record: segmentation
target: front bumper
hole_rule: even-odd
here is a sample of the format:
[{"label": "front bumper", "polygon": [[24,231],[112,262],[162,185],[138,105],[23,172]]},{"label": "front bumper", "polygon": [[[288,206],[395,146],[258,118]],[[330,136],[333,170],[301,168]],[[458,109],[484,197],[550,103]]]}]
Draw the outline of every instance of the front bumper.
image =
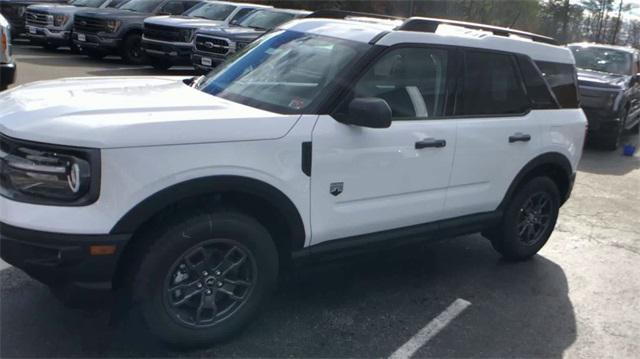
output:
[{"label": "front bumper", "polygon": [[43,43],[59,45],[66,45],[70,44],[71,40],[71,32],[69,31],[61,30],[59,31],[46,28],[35,27],[31,26],[27,26],[27,35],[29,39],[33,42],[38,43]]},{"label": "front bumper", "polygon": [[14,63],[10,63],[6,64],[0,64],[0,87],[4,87],[9,85],[15,82],[16,66]]},{"label": "front bumper", "polygon": [[[20,228],[0,223],[0,255],[3,260],[24,271],[35,279],[53,287],[75,290],[108,290],[112,288],[112,281],[118,260],[130,235],[85,235],[49,233]],[[107,248],[113,248],[113,254],[105,254]]]},{"label": "front bumper", "polygon": [[141,45],[142,50],[148,55],[155,58],[160,58],[175,64],[191,64],[192,45],[190,44],[174,43],[155,41],[143,38]]},{"label": "front bumper", "polygon": [[106,53],[117,53],[119,48],[121,44],[121,39],[114,37],[108,37],[102,36],[98,34],[83,34],[85,37],[85,41],[79,41],[77,32],[71,35],[74,44],[84,49],[89,49]]},{"label": "front bumper", "polygon": [[203,71],[209,71],[211,70],[226,60],[226,55],[219,55],[194,51],[191,57],[191,61],[193,66],[197,69]]},{"label": "front bumper", "polygon": [[589,137],[604,137],[616,134],[621,124],[619,114],[611,111],[594,108],[582,107],[588,121],[588,133]]}]

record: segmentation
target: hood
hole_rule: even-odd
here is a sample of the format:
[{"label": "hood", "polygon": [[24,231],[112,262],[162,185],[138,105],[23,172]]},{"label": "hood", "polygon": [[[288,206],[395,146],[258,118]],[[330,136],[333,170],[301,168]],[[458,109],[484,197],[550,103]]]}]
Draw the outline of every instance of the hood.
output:
[{"label": "hood", "polygon": [[31,10],[44,11],[59,8],[76,8],[76,7],[72,5],[62,4],[39,4],[35,5],[30,5],[27,10]]},{"label": "hood", "polygon": [[259,30],[251,28],[245,27],[233,26],[232,27],[206,28],[199,31],[198,30],[198,34],[203,34],[228,38],[237,40],[239,39],[252,41],[266,32],[265,30]]},{"label": "hood", "polygon": [[96,148],[113,148],[274,139],[283,137],[295,124],[300,115],[281,115],[250,107],[207,94],[185,85],[182,78],[170,77],[102,77],[98,78],[74,78],[52,81],[37,82],[17,87],[0,94],[0,132],[8,136],[37,142]]},{"label": "hood", "polygon": [[9,4],[22,5],[45,4],[52,3],[58,3],[62,4],[66,3],[66,0],[0,0],[0,5],[5,5],[3,4],[11,5]]},{"label": "hood", "polygon": [[125,10],[115,9],[111,8],[99,9],[84,9],[76,15],[79,15],[96,18],[109,19],[115,19],[119,20],[124,19],[143,19],[148,17],[152,14],[146,13],[136,12]]},{"label": "hood", "polygon": [[614,74],[580,69],[578,69],[578,82],[580,86],[595,87],[605,88],[612,89],[621,89],[625,87],[628,80],[630,80],[631,76]]},{"label": "hood", "polygon": [[211,26],[215,26],[224,25],[224,21],[215,21],[206,19],[196,18],[184,16],[155,16],[145,20],[145,22],[150,24],[167,26],[179,28],[195,28]]},{"label": "hood", "polygon": [[72,15],[86,8],[71,6],[73,5],[32,5],[34,6],[29,6],[28,10],[34,10],[45,13],[50,14],[59,14]]}]

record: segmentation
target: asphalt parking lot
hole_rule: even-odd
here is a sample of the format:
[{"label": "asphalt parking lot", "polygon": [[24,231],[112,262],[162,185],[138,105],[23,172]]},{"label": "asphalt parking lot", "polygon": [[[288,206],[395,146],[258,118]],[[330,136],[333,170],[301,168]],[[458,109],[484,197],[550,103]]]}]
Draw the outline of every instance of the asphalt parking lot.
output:
[{"label": "asphalt parking lot", "polygon": [[[13,268],[0,264],[0,355],[1,357],[138,357],[142,356],[247,357],[388,357],[430,325],[453,303],[468,303],[441,330],[420,343],[415,357],[551,357],[636,358],[640,352],[640,154],[630,157],[589,148],[585,152],[572,197],[562,209],[557,227],[547,246],[532,260],[516,264],[503,261],[480,235],[473,235],[375,255],[303,268],[283,279],[275,296],[260,317],[239,338],[203,351],[181,352],[168,348],[145,333],[137,318],[112,318],[108,305],[92,311],[66,308],[42,285]],[[192,70],[181,68],[163,73],[150,68],[122,65],[116,57],[98,61],[63,51],[50,52],[23,45],[14,49],[18,66],[18,83],[72,76],[193,75]],[[625,136],[624,142],[640,145],[638,134]]]}]

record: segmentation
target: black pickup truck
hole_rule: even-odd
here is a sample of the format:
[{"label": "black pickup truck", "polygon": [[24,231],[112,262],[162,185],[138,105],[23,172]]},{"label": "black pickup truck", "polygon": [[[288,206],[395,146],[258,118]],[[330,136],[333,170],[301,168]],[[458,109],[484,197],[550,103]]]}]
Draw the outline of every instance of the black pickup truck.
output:
[{"label": "black pickup truck", "polygon": [[205,73],[224,61],[227,57],[240,50],[267,32],[288,21],[310,15],[310,11],[283,9],[263,9],[254,11],[248,15],[236,25],[225,27],[215,27],[202,29],[196,32],[194,42],[193,53],[191,58],[194,68]]},{"label": "black pickup truck", "polygon": [[95,58],[101,58],[109,54],[118,54],[127,62],[133,64],[142,64],[148,61],[146,54],[141,49],[141,41],[144,21],[147,17],[159,15],[179,15],[204,1],[202,0],[132,0],[116,9],[100,9],[84,10],[76,13],[72,37],[75,45],[80,47],[89,56]]},{"label": "black pickup truck", "polygon": [[570,44],[569,48],[573,51],[578,71],[578,82],[582,107],[588,119],[589,125],[589,139],[599,143],[608,150],[616,150],[620,145],[621,137],[624,130],[632,130],[637,132],[640,122],[640,52],[634,48],[585,43]]},{"label": "black pickup truck", "polygon": [[67,0],[0,0],[0,12],[10,24],[13,37],[13,39],[25,35],[26,28],[25,19],[26,10],[28,6],[38,4],[62,4],[67,3]]}]

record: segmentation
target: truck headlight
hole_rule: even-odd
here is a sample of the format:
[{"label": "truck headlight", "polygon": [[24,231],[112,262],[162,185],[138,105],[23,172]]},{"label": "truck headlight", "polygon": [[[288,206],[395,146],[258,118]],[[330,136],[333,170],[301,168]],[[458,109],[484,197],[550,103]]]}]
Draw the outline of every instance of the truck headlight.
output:
[{"label": "truck headlight", "polygon": [[180,34],[180,38],[182,41],[183,42],[191,42],[192,34],[193,34],[193,30],[189,29],[181,29],[179,33]]},{"label": "truck headlight", "polygon": [[120,25],[120,21],[116,20],[107,20],[106,23],[106,32],[108,32],[113,33],[117,31]]},{"label": "truck headlight", "polygon": [[54,26],[59,27],[64,26],[67,22],[69,19],[69,17],[65,15],[59,14],[61,15],[54,15],[53,24]]},{"label": "truck headlight", "polygon": [[16,201],[31,203],[64,206],[81,206],[91,204],[97,200],[99,194],[100,150],[41,144],[12,139],[0,135],[0,195]]}]

